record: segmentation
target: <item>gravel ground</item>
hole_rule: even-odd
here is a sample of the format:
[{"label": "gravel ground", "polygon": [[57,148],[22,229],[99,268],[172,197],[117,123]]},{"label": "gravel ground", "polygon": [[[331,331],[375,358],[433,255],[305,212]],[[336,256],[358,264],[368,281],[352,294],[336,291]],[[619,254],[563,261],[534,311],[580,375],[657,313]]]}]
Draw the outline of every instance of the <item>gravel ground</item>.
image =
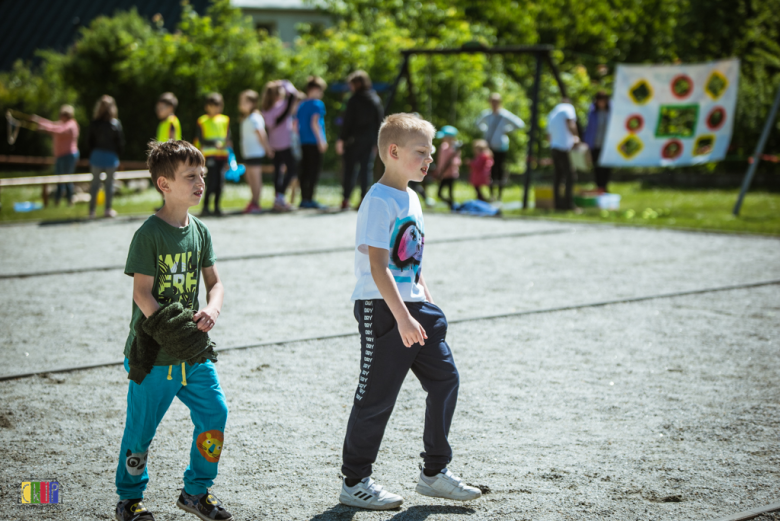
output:
[{"label": "gravel ground", "polygon": [[[780,361],[777,357],[780,305],[775,286],[737,291],[452,325],[449,336],[463,380],[451,438],[456,457],[450,467],[469,482],[491,490],[482,499],[463,505],[414,494],[425,396],[412,375],[404,385],[380,453],[374,478],[407,498],[401,510],[382,513],[365,512],[337,505],[340,448],[359,367],[358,338],[304,342],[225,353],[218,366],[230,409],[220,475],[213,489],[239,519],[308,520],[497,520],[615,519],[704,520],[772,503],[780,486],[778,432],[780,425]],[[58,479],[64,503],[60,508],[37,507],[35,519],[109,519],[115,500],[113,478],[124,418],[126,383],[124,369],[112,367],[0,383],[3,398],[0,435],[6,457],[1,470],[3,519],[24,519],[35,507],[16,504],[19,481]],[[177,400],[163,421],[151,448],[147,504],[161,521],[183,518],[174,506],[190,443],[191,425],[186,408]]]},{"label": "gravel ground", "polygon": [[[407,499],[401,510],[382,513],[360,511],[338,505],[340,449],[358,373],[359,338],[304,341],[223,352],[218,367],[230,410],[220,475],[213,489],[238,519],[307,520],[513,520],[608,519],[705,520],[780,501],[780,384],[780,301],[776,285],[568,311],[452,324],[448,337],[461,373],[460,399],[451,435],[455,456],[451,469],[489,492],[478,501],[462,505],[415,495],[425,397],[413,375],[405,383],[387,431],[374,478]],[[471,219],[431,215],[427,219],[426,277],[436,300],[452,319],[780,278],[780,240],[529,221]],[[116,499],[113,482],[125,413],[127,379],[123,368],[116,366],[0,382],[0,437],[5,457],[0,470],[0,519],[110,519]],[[131,280],[118,270],[0,280],[0,290],[7,297],[0,306],[0,358],[3,374],[118,359],[124,342],[130,308]],[[342,252],[228,261],[218,264],[229,295],[213,337],[222,347],[356,331],[348,300],[353,284],[351,252]],[[138,220],[54,226],[2,226],[3,274],[122,264]],[[209,222],[220,257],[351,246],[355,214],[320,215],[300,213],[295,215],[228,218]],[[177,400],[160,426],[150,452],[151,479],[146,502],[160,521],[184,518],[174,504],[189,451],[192,429],[187,409]],[[59,480],[64,503],[60,508],[18,505],[20,481]],[[486,235],[552,232],[566,233],[494,239]],[[461,237],[475,238],[464,242],[442,242]]]},{"label": "gravel ground", "polygon": [[[541,221],[478,219],[433,214],[427,217],[426,279],[435,297],[452,320],[464,318],[780,278],[780,240],[587,225],[566,225]],[[335,252],[217,262],[226,287],[226,299],[219,325],[212,336],[221,348],[300,338],[309,338],[355,331],[349,298],[354,285],[352,249],[355,213],[325,215],[300,212],[290,215],[240,216],[208,221],[219,257],[333,248],[344,248]],[[120,360],[128,329],[133,281],[117,269],[62,275],[0,279],[0,293],[21,297],[0,301],[0,375],[14,374]],[[123,266],[131,236],[140,224],[140,219],[54,226],[17,225],[0,227],[1,275],[102,266]],[[523,236],[495,238],[503,234],[530,234]],[[475,240],[445,242],[464,237]]]}]

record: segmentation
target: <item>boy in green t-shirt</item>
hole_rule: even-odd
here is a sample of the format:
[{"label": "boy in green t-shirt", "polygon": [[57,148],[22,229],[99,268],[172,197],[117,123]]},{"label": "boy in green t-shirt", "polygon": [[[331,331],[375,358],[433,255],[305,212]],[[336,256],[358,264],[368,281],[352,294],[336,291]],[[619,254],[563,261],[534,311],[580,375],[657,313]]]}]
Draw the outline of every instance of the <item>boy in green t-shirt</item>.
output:
[{"label": "boy in green t-shirt", "polygon": [[[121,521],[153,521],[154,517],[141,502],[148,480],[147,461],[148,449],[162,418],[176,396],[190,409],[195,428],[188,467],[184,473],[184,486],[176,506],[205,520],[231,521],[233,517],[208,490],[217,474],[228,410],[213,363],[217,359],[207,333],[212,329],[220,313],[224,290],[216,268],[210,233],[203,223],[188,213],[188,209],[200,203],[204,189],[204,157],[198,149],[187,141],[150,142],[148,165],[156,189],[163,194],[165,204],[136,231],[130,247],[124,273],[133,277],[133,308],[129,334],[125,347],[125,367],[129,374],[127,415],[116,476],[116,486],[120,501],[116,508],[116,520]],[[207,307],[198,311],[198,292],[201,274],[207,291]]]}]

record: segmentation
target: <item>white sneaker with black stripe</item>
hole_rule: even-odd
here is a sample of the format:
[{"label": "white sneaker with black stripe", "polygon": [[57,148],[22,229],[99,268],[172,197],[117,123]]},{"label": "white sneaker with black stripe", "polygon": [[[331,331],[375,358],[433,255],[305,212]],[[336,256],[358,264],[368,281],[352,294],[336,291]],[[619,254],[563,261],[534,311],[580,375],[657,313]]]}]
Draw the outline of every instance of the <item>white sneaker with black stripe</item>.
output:
[{"label": "white sneaker with black stripe", "polygon": [[430,477],[421,472],[419,481],[416,487],[416,492],[425,496],[464,501],[472,500],[481,497],[482,493],[480,489],[464,484],[460,478],[451,473],[448,469],[444,469],[442,472]]},{"label": "white sneaker with black stripe", "polygon": [[343,504],[350,506],[374,510],[386,510],[399,507],[403,503],[403,499],[400,495],[393,494],[385,490],[370,478],[365,478],[353,487],[348,487],[345,481],[343,482],[339,500]]}]

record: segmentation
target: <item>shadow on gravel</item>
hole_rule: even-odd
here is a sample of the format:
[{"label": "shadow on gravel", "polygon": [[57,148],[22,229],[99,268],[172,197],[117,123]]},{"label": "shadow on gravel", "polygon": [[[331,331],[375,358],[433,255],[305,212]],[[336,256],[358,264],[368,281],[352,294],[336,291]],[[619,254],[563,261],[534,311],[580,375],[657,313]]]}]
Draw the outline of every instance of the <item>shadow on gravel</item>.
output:
[{"label": "shadow on gravel", "polygon": [[[419,505],[417,506],[412,506],[405,510],[395,509],[399,513],[388,519],[398,521],[425,521],[429,516],[437,514],[453,515],[474,515],[475,509],[459,506]],[[315,515],[310,521],[352,521],[356,513],[364,511],[364,510],[339,504],[332,507],[320,514]]]},{"label": "shadow on gravel", "polygon": [[389,519],[399,521],[421,521],[425,520],[430,516],[436,514],[444,514],[449,516],[460,515],[473,515],[476,510],[466,507],[445,505],[441,506],[435,505],[420,505],[410,507]]},{"label": "shadow on gravel", "polygon": [[346,506],[338,504],[319,514],[315,515],[310,521],[351,521],[357,512],[361,511],[361,509]]}]

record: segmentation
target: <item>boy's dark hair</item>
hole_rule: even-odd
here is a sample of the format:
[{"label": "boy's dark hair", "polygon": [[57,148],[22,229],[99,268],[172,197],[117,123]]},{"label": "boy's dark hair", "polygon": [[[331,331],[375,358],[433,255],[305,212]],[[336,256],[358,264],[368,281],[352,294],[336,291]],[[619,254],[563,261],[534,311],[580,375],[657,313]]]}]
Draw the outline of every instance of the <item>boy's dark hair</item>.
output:
[{"label": "boy's dark hair", "polygon": [[174,109],[176,109],[178,105],[178,100],[175,95],[171,92],[166,92],[161,95],[158,100],[158,103],[162,103],[166,104],[170,106]]},{"label": "boy's dark hair", "polygon": [[162,142],[151,140],[148,145],[147,162],[147,166],[151,174],[152,181],[158,192],[162,193],[157,183],[158,177],[164,177],[171,180],[175,179],[175,173],[180,164],[182,163],[188,166],[205,166],[205,159],[201,152],[193,145],[187,141],[181,140]]},{"label": "boy's dark hair", "polygon": [[206,105],[224,106],[223,96],[219,93],[214,92],[210,94],[206,97]]},{"label": "boy's dark hair", "polygon": [[314,88],[318,88],[324,92],[327,88],[327,84],[322,77],[315,76],[310,76],[307,81],[305,89],[307,93]]},{"label": "boy's dark hair", "polygon": [[360,92],[370,90],[372,87],[372,83],[368,74],[363,70],[356,70],[347,77],[348,83],[352,84],[355,88],[355,92]]}]

